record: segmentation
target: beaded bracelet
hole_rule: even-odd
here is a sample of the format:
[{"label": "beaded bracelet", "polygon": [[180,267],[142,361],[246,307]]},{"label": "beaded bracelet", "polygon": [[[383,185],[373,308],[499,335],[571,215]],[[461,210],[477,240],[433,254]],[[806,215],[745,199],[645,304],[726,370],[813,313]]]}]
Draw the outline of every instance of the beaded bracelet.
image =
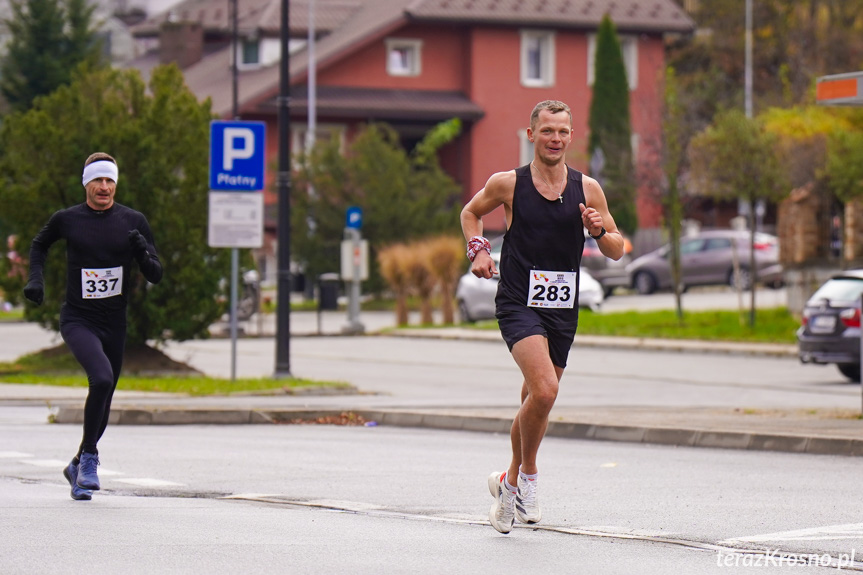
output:
[{"label": "beaded bracelet", "polygon": [[490,255],[491,246],[489,241],[485,237],[479,236],[474,236],[467,242],[467,256],[470,261],[473,262],[478,252],[483,249]]}]

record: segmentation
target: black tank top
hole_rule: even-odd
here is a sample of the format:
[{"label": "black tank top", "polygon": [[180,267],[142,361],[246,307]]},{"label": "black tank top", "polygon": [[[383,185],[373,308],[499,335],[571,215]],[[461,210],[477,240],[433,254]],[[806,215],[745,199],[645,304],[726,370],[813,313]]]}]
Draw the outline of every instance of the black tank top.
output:
[{"label": "black tank top", "polygon": [[[527,304],[529,284],[528,270],[579,271],[584,245],[584,234],[579,203],[586,203],[581,172],[567,167],[568,180],[561,200],[549,200],[542,196],[533,183],[530,164],[515,169],[516,181],[512,203],[512,221],[504,236],[500,265],[500,279],[496,300],[502,299],[523,305]],[[577,304],[571,309],[543,309],[539,312],[577,316]],[[577,290],[581,279],[577,276]]]}]

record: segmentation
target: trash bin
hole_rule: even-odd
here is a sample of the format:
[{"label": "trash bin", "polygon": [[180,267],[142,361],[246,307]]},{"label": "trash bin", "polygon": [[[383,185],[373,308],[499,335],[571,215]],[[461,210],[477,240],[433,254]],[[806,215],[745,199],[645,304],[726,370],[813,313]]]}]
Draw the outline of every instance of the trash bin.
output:
[{"label": "trash bin", "polygon": [[318,306],[320,310],[338,310],[338,296],[340,276],[336,273],[325,273],[320,275],[318,279],[319,289],[319,304]]}]

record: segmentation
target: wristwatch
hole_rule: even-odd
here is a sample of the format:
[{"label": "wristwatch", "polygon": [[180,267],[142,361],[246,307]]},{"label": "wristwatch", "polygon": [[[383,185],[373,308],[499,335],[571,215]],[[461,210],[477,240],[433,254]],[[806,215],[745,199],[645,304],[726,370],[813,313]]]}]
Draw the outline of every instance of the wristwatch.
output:
[{"label": "wristwatch", "polygon": [[597,240],[601,239],[606,233],[606,230],[603,226],[600,233],[596,236],[594,236],[588,232],[588,234],[592,239]]}]

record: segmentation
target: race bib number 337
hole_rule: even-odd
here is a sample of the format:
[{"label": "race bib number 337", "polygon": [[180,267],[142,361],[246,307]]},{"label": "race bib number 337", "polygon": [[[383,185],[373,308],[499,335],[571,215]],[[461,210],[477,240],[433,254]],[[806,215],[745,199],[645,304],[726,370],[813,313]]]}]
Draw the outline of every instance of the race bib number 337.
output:
[{"label": "race bib number 337", "polygon": [[93,269],[81,269],[82,293],[83,299],[100,299],[117,296],[122,294],[123,273],[123,267],[117,267],[113,268]]},{"label": "race bib number 337", "polygon": [[537,270],[529,270],[530,277],[528,299],[527,303],[528,307],[554,308],[573,308],[576,300],[576,282],[577,272],[568,272]]}]

